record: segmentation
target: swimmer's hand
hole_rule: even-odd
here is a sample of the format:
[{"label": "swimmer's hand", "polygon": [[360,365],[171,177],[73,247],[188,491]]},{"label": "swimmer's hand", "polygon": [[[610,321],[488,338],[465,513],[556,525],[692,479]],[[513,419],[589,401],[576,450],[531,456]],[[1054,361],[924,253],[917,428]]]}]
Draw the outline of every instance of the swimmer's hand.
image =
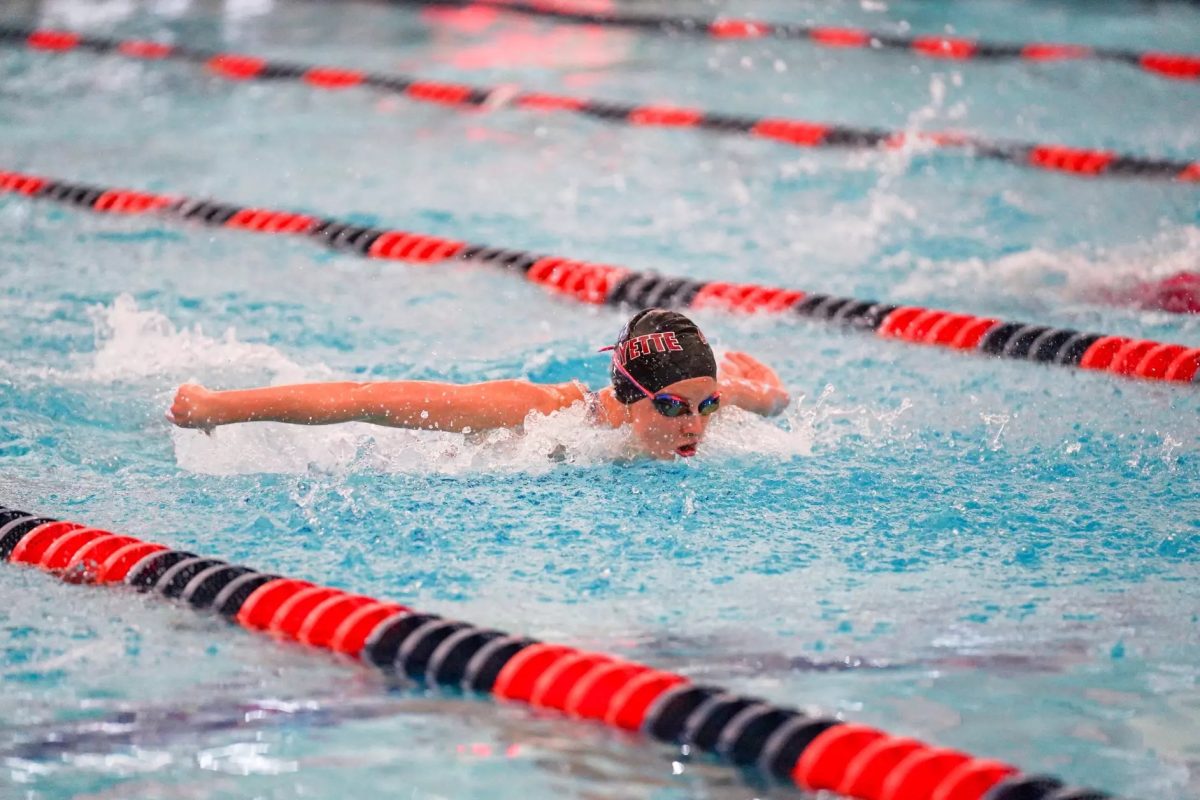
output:
[{"label": "swimmer's hand", "polygon": [[178,389],[172,404],[165,416],[168,421],[177,426],[184,428],[195,428],[211,434],[212,430],[220,423],[215,413],[215,393],[198,384],[189,383],[181,385]]},{"label": "swimmer's hand", "polygon": [[719,380],[723,403],[728,403],[765,416],[778,415],[790,402],[790,396],[775,371],[756,359],[742,352],[730,351],[725,354],[720,365]]}]

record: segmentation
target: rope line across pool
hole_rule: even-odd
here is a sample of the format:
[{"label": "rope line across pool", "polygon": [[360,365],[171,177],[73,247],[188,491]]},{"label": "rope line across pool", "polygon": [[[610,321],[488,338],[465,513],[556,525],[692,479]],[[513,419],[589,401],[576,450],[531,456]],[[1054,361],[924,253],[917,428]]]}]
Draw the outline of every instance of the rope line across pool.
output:
[{"label": "rope line across pool", "polygon": [[245,628],[311,647],[344,654],[389,673],[430,684],[462,688],[643,734],[665,742],[690,745],[737,767],[750,768],[808,791],[828,790],[858,800],[1103,800],[1108,796],[1094,790],[1071,788],[1052,777],[1022,774],[1016,767],[830,717],[810,714],[712,686],[694,684],[685,676],[603,654],[552,644],[414,610],[405,606],[273,574],[68,521],[62,521],[0,506],[0,560],[39,567],[71,583],[122,584],[178,601],[200,611],[212,611]]},{"label": "rope line across pool", "polygon": [[552,19],[558,22],[632,29],[676,35],[726,40],[766,38],[808,42],[822,47],[901,51],[936,59],[959,60],[1019,60],[1035,62],[1057,62],[1071,60],[1095,60],[1126,64],[1159,76],[1179,80],[1200,80],[1200,55],[1046,42],[1018,43],[989,42],[974,38],[940,35],[906,35],[848,27],[827,26],[804,23],[782,23],[751,19],[593,12],[569,8],[568,4],[500,2],[493,0],[390,0],[393,4],[425,7],[482,8]]},{"label": "rope line across pool", "polygon": [[547,93],[518,91],[509,86],[478,86],[426,80],[401,75],[372,73],[339,67],[309,65],[267,60],[256,56],[185,48],[165,43],[140,40],[124,40],[0,23],[0,45],[16,45],[53,53],[80,49],[147,60],[171,59],[201,64],[208,72],[228,80],[294,80],[319,89],[337,90],[360,86],[394,93],[412,100],[462,108],[512,108],[525,111],[573,113],[615,124],[648,127],[684,128],[763,139],[799,147],[853,149],[898,148],[911,142],[935,148],[957,148],[975,157],[1002,161],[1015,165],[1091,177],[1106,176],[1200,183],[1200,161],[1157,159],[1106,150],[1024,142],[992,140],[956,132],[909,132],[832,124],[777,117],[733,115],[686,107],[623,103]]},{"label": "rope line across pool", "polygon": [[757,285],[693,280],[526,251],[476,244],[417,233],[364,226],[299,213],[238,206],[220,202],[85,185],[21,173],[0,171],[0,191],[58,202],[94,212],[128,214],[156,214],[218,227],[305,236],[332,248],[366,257],[425,264],[452,260],[482,263],[518,273],[551,291],[584,303],[635,307],[712,308],[733,312],[790,314],[867,332],[882,337],[993,356],[1107,372],[1115,375],[1175,383],[1200,383],[1200,348],[960,313]]}]

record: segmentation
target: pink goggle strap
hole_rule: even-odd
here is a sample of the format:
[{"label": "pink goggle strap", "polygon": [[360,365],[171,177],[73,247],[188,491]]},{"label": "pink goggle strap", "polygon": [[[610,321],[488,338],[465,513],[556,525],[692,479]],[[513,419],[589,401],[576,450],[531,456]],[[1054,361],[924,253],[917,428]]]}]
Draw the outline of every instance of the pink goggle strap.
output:
[{"label": "pink goggle strap", "polygon": [[653,399],[656,395],[648,390],[629,373],[617,359],[616,346],[612,345],[601,348],[598,352],[613,351],[612,361],[613,365],[647,397]]}]

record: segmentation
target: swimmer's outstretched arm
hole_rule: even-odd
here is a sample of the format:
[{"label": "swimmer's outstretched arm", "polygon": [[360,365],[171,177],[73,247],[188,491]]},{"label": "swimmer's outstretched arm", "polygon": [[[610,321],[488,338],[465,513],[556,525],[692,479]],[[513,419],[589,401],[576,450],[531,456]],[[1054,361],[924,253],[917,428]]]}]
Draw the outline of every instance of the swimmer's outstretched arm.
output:
[{"label": "swimmer's outstretched arm", "polygon": [[183,384],[178,390],[166,418],[180,427],[211,429],[220,425],[257,421],[269,421],[313,425],[360,421],[388,426],[428,430],[459,431],[517,427],[532,412],[547,414],[582,400],[584,390],[577,384],[540,385],[521,380],[506,380],[466,385],[419,381],[355,383],[347,382],[289,385],[230,391],[213,391],[196,384]]}]

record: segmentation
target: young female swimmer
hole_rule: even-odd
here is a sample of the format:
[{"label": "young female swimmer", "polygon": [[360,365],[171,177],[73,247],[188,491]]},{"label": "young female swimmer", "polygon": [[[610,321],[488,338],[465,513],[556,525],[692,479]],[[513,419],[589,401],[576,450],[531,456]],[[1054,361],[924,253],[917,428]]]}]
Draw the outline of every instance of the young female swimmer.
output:
[{"label": "young female swimmer", "polygon": [[712,350],[698,327],[686,316],[662,309],[646,309],[631,319],[612,348],[611,386],[592,393],[579,382],[546,385],[520,380],[505,380],[466,385],[419,381],[307,384],[214,392],[193,383],[180,386],[166,417],[177,426],[210,430],[219,425],[256,421],[271,421],[313,425],[360,421],[395,427],[447,431],[471,431],[519,427],[530,413],[548,414],[582,401],[592,423],[617,428],[628,424],[641,451],[656,459],[694,456],[704,435],[710,416],[722,407],[735,406],[766,416],[778,414],[790,400],[776,373],[747,354],[728,352],[719,371]]}]

